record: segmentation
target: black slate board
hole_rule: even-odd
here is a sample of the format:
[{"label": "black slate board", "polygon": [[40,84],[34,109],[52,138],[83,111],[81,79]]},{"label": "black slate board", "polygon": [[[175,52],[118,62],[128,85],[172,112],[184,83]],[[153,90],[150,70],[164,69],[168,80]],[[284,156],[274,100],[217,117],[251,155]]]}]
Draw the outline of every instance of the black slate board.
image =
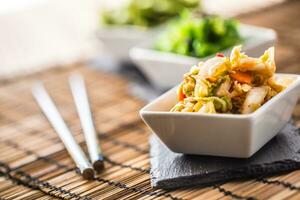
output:
[{"label": "black slate board", "polygon": [[169,189],[182,187],[195,186],[206,186],[231,180],[266,176],[290,171],[300,169],[300,137],[299,130],[290,122],[281,132],[250,158],[246,159],[229,158],[208,156],[185,155],[171,152],[156,136],[152,135],[150,139],[151,151],[150,150],[151,160],[151,181],[153,187]]}]

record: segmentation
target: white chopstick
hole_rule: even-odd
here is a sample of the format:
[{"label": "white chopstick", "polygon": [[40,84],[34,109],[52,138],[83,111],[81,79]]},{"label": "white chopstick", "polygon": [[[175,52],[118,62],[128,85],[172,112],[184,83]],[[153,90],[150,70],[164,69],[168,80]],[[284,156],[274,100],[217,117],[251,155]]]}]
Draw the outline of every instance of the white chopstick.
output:
[{"label": "white chopstick", "polygon": [[44,87],[42,83],[37,83],[32,89],[32,93],[41,109],[53,127],[56,131],[71,156],[85,179],[92,179],[94,176],[94,172],[89,162],[84,153],[76,142],[71,133],[57,109]]},{"label": "white chopstick", "polygon": [[92,162],[94,169],[98,172],[102,171],[104,168],[104,164],[102,152],[99,144],[93,121],[92,116],[91,110],[89,105],[89,101],[84,81],[82,77],[78,74],[72,74],[69,79],[69,82],[74,101],[76,106],[83,130],[83,131],[87,145],[90,158]]}]

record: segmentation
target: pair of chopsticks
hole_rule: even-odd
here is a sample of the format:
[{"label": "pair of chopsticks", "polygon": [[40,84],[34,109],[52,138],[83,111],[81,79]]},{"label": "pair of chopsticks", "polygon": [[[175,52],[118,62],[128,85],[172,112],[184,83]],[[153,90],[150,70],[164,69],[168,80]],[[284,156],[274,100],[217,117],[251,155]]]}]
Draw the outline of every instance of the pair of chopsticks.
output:
[{"label": "pair of chopsticks", "polygon": [[93,123],[92,116],[89,104],[88,97],[85,85],[83,78],[78,74],[72,74],[69,79],[69,83],[73,97],[80,120],[87,145],[90,158],[92,165],[89,161],[80,147],[76,142],[67,126],[51,98],[44,87],[42,83],[36,84],[32,89],[32,93],[41,109],[59,136],[64,145],[79,169],[82,175],[86,179],[93,179],[94,175],[94,171],[93,168],[98,172],[102,171],[104,167],[104,159],[98,141],[96,134],[95,128]]}]

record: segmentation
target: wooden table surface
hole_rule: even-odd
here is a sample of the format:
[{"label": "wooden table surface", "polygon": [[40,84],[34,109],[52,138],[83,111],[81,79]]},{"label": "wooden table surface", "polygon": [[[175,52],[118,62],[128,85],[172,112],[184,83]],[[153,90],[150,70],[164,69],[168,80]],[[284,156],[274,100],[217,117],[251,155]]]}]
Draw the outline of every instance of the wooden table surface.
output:
[{"label": "wooden table surface", "polygon": [[300,1],[294,0],[290,0],[285,3],[270,7],[261,11],[254,12],[249,14],[238,17],[242,23],[250,24],[260,26],[271,28],[277,32],[278,40],[275,46],[276,48],[276,63],[278,72],[296,73],[300,73],[300,34]]},{"label": "wooden table surface", "polygon": [[[210,199],[300,199],[300,170],[286,174],[264,178],[230,182],[211,187],[201,188],[196,187],[169,191],[151,188],[149,176],[149,147],[148,138],[151,132],[143,123],[138,115],[138,111],[145,103],[131,96],[128,92],[127,81],[120,77],[91,69],[82,64],[62,69],[52,69],[16,80],[1,81],[0,87],[0,199],[132,199],[201,199],[205,200]],[[67,78],[70,73],[75,71],[80,72],[86,79],[95,121],[106,162],[106,170],[91,181],[83,180],[76,170],[75,165],[54,131],[37,106],[30,92],[31,85],[38,79],[43,80],[50,94],[54,99],[77,141],[86,150],[80,125],[68,86]],[[260,11],[238,17],[242,22],[274,28],[278,33],[278,37],[276,57],[278,72],[300,73],[298,65],[300,59],[299,55],[300,45],[298,39],[300,35],[300,1],[287,1],[286,3]],[[300,127],[300,106],[298,103],[294,115],[297,126]]]}]

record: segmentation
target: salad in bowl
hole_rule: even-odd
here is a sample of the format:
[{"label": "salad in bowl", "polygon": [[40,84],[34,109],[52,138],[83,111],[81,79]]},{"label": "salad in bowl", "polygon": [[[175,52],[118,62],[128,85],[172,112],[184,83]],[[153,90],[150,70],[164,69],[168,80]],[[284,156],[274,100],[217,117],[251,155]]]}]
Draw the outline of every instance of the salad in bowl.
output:
[{"label": "salad in bowl", "polygon": [[189,11],[199,9],[199,0],[128,0],[125,4],[118,7],[106,8],[102,8],[100,16],[101,27],[99,29],[97,33],[98,37],[104,45],[111,56],[118,61],[130,61],[129,54],[129,50],[137,44],[155,36],[160,32],[163,27],[163,24],[175,17],[184,10]]},{"label": "salad in bowl", "polygon": [[200,5],[199,0],[142,0],[144,1],[138,0],[129,0],[128,2],[121,6],[117,8],[106,8],[102,9],[101,16],[101,20],[102,24],[107,25],[130,25],[144,27],[153,27],[161,24],[167,21],[172,18],[176,17],[181,11],[188,9],[199,9]]},{"label": "salad in bowl", "polygon": [[264,50],[274,45],[276,34],[273,30],[239,23],[237,20],[233,19],[222,18],[217,16],[209,16],[199,17],[198,15],[183,12],[180,18],[173,21],[156,37],[151,37],[146,41],[138,44],[130,50],[130,58],[136,63],[138,68],[142,71],[154,87],[161,90],[166,90],[178,84],[182,78],[182,74],[189,70],[190,66],[214,56],[217,52],[221,52],[228,56],[232,47],[239,45],[243,45],[243,49],[248,55],[256,57],[262,54]]},{"label": "salad in bowl", "polygon": [[276,69],[274,58],[274,47],[268,49],[258,58],[248,56],[241,52],[241,46],[235,46],[229,57],[219,54],[192,67],[188,73],[184,74],[183,82],[159,97],[141,109],[140,114],[143,120],[168,148],[174,152],[188,154],[247,158],[251,156],[276,135],[277,135],[290,119],[295,106],[299,97],[300,85],[300,75],[294,74],[285,74],[275,73]]},{"label": "salad in bowl", "polygon": [[212,113],[228,113],[247,114],[253,112],[292,83],[292,79],[283,78],[275,79],[274,75],[276,68],[274,58],[274,47],[269,48],[261,57],[257,58],[249,57],[241,52],[241,46],[235,46],[232,51],[230,57],[224,57],[224,55],[219,53],[216,56],[191,68],[190,72],[186,73],[183,80],[178,89],[178,103],[170,110],[173,112],[189,112]]},{"label": "salad in bowl", "polygon": [[203,58],[232,47],[235,45],[239,44],[243,41],[243,37],[240,32],[240,26],[238,21],[234,19],[227,19],[216,16],[207,16],[203,17],[192,14],[188,12],[183,12],[180,17],[169,24],[168,28],[161,33],[154,43],[154,49],[158,50],[158,51],[175,53],[180,55],[189,56],[200,58]]}]

